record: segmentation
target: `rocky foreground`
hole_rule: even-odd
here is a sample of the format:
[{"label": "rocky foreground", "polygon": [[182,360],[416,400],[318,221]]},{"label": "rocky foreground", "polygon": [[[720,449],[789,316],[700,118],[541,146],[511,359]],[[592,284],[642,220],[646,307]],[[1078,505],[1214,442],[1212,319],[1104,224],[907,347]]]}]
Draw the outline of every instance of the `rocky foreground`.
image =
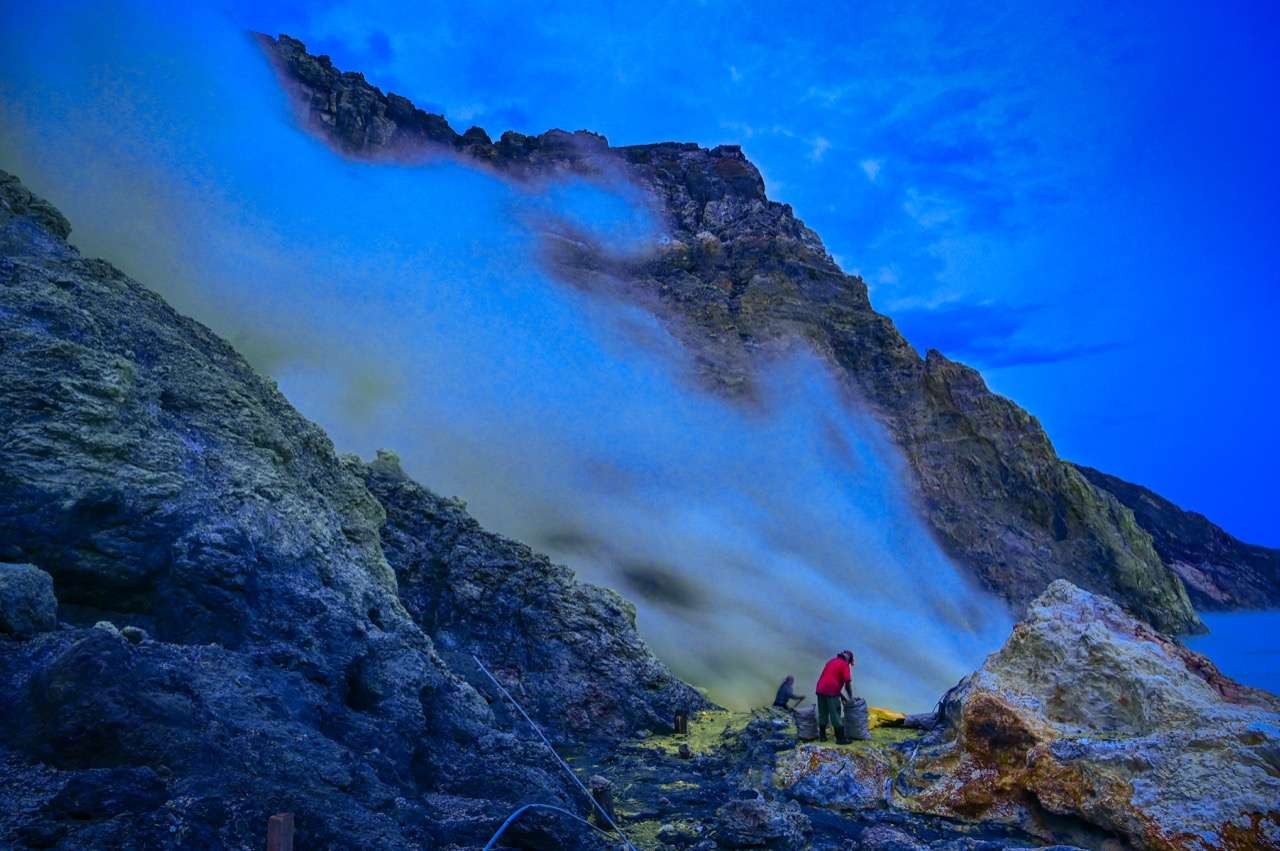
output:
[{"label": "rocky foreground", "polygon": [[1280,847],[1280,698],[1226,679],[1206,658],[1175,643],[1105,600],[1059,580],[1036,601],[1004,647],[942,700],[939,730],[925,739],[895,783],[894,795],[903,807],[923,812],[998,820],[1037,830],[1053,816],[1078,819],[1139,847],[1167,849],[1254,848]]},{"label": "rocky foreground", "polygon": [[[1026,847],[1047,843],[1118,851],[1125,848],[1195,851],[1280,848],[1280,698],[1225,679],[1205,657],[1188,651],[1103,599],[1060,580],[1035,601],[1003,649],[943,697],[936,713],[908,718],[874,711],[872,739],[845,746],[798,741],[788,713],[765,709],[749,715],[707,712],[687,737],[665,737],[622,747],[596,766],[625,785],[633,832],[660,847],[860,848],[905,851]],[[682,743],[693,752],[689,761],[678,757]]]}]

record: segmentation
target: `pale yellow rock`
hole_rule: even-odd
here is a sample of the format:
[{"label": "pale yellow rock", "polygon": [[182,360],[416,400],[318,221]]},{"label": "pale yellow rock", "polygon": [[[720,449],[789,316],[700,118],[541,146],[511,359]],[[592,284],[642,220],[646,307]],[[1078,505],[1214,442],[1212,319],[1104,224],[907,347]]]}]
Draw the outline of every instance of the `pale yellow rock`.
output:
[{"label": "pale yellow rock", "polygon": [[1034,603],[1005,646],[946,699],[946,725],[918,750],[901,776],[893,804],[916,811],[972,819],[995,819],[1037,830],[1037,809],[1082,819],[1141,848],[1195,851],[1280,848],[1280,699],[1223,677],[1211,663],[1129,616],[1109,601],[1058,580]]}]

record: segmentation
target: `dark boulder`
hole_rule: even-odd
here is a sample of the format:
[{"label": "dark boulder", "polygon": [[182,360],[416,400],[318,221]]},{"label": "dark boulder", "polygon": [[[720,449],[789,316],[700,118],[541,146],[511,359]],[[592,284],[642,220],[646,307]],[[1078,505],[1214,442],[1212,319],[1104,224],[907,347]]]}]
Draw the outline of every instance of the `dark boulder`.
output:
[{"label": "dark boulder", "polygon": [[57,623],[57,601],[54,594],[52,578],[45,572],[30,564],[0,564],[0,634],[20,638],[29,637],[39,632],[55,629]]},{"label": "dark boulder", "polygon": [[48,812],[55,818],[81,821],[112,818],[120,814],[146,812],[154,809],[169,799],[166,785],[157,772],[149,767],[128,767],[116,769],[92,769],[73,775],[47,805]]},{"label": "dark boulder", "polygon": [[729,848],[762,848],[791,850],[807,847],[806,835],[812,832],[812,826],[796,802],[773,801],[754,795],[730,801],[717,810],[716,839],[719,845]]}]

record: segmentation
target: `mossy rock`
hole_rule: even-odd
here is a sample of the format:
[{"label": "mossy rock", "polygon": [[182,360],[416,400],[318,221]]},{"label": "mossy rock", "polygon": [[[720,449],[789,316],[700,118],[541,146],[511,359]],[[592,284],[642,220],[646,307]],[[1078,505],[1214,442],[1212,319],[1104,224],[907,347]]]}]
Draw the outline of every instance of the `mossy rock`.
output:
[{"label": "mossy rock", "polygon": [[681,745],[687,745],[694,755],[707,754],[721,747],[737,733],[741,733],[753,719],[754,713],[716,709],[697,712],[688,719],[688,734],[653,736],[644,741],[643,746],[678,756]]}]

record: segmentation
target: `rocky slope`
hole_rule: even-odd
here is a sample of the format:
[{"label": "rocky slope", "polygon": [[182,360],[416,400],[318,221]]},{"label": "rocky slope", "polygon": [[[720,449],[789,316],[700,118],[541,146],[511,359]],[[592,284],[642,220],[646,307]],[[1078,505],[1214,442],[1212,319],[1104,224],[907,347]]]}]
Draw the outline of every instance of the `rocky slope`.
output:
[{"label": "rocky slope", "polygon": [[[465,516],[392,472],[385,458],[368,467],[336,456],[329,440],[219,338],[104,262],[83,258],[67,243],[67,220],[8,175],[0,175],[0,563],[0,607],[0,844],[5,847],[260,848],[269,813],[297,812],[300,848],[478,846],[517,803],[540,799],[582,812],[585,804],[522,727],[514,726],[472,669],[452,669],[432,640],[494,660],[500,676],[551,698],[530,703],[555,734],[609,739],[703,702],[655,661],[635,635],[629,609],[609,593],[576,585],[566,571],[476,528]],[[529,847],[571,847],[588,841],[568,822],[536,816],[521,830]],[[528,607],[491,606],[501,624],[457,625],[504,595],[515,572]],[[631,669],[644,671],[646,689],[615,687]],[[448,597],[427,579],[441,570],[449,577]],[[365,477],[388,499],[391,517],[365,483]],[[586,684],[611,690],[611,701],[597,700]],[[401,599],[397,570],[411,592]]]},{"label": "rocky slope", "polygon": [[1178,645],[1107,601],[1059,580],[1033,603],[1005,646],[943,698],[934,731],[913,742],[833,750],[807,746],[780,757],[780,784],[794,797],[852,811],[888,808],[983,823],[1002,822],[1050,840],[1065,838],[1091,847],[1120,842],[1141,849],[1196,851],[1280,848],[1280,698],[1239,684],[1221,675],[1209,660]]},{"label": "rocky slope", "polygon": [[[687,735],[654,737],[626,743],[597,761],[575,760],[586,771],[602,771],[612,778],[616,804],[632,841],[641,849],[713,851],[718,848],[757,848],[822,851],[922,851],[1008,851],[1042,845],[1044,841],[1009,825],[965,822],[881,807],[851,809],[814,803],[784,783],[788,764],[813,758],[837,761],[851,754],[854,746],[802,745],[798,749],[790,713],[772,708],[743,713],[712,711],[694,717]],[[878,728],[868,746],[887,749],[909,736],[904,730]]]},{"label": "rocky slope", "polygon": [[665,226],[666,240],[642,257],[618,257],[582,235],[547,245],[548,263],[568,282],[643,304],[657,314],[696,357],[703,382],[731,396],[750,400],[755,366],[797,346],[808,346],[825,359],[851,400],[870,405],[886,424],[911,467],[920,509],[947,550],[984,584],[1017,604],[1026,604],[1058,577],[1118,599],[1160,628],[1176,632],[1200,628],[1180,579],[1163,564],[1131,512],[1111,495],[1092,486],[1076,468],[1059,459],[1036,418],[986,388],[977,372],[931,351],[922,359],[886,318],[872,310],[864,281],[841,272],[815,235],[784,205],[767,200],[761,175],[736,146],[702,147],[672,143],[611,148],[598,134],[552,131],[534,137],[508,132],[495,142],[477,127],[458,135],[442,117],[417,110],[404,97],[383,94],[357,73],[342,73],[325,57],[311,57],[299,41],[262,38],[305,122],[346,155],[373,158],[441,153],[478,160],[522,180],[567,173],[624,180],[644,190]]},{"label": "rocky slope", "polygon": [[384,452],[358,472],[388,514],[381,537],[385,554],[396,574],[401,602],[453,669],[479,685],[486,680],[474,664],[473,655],[480,656],[529,712],[565,743],[577,745],[596,739],[619,740],[645,730],[670,728],[676,711],[706,708],[710,704],[677,679],[648,652],[635,631],[635,609],[611,590],[576,582],[571,571],[521,544],[483,530],[458,501],[439,497],[406,477],[394,455]]},{"label": "rocky slope", "polygon": [[1134,513],[1139,525],[1152,536],[1154,547],[1160,556],[1182,580],[1194,605],[1201,610],[1280,607],[1280,550],[1244,543],[1196,512],[1186,511],[1146,488],[1082,465],[1076,468],[1096,487],[1111,494]]}]

